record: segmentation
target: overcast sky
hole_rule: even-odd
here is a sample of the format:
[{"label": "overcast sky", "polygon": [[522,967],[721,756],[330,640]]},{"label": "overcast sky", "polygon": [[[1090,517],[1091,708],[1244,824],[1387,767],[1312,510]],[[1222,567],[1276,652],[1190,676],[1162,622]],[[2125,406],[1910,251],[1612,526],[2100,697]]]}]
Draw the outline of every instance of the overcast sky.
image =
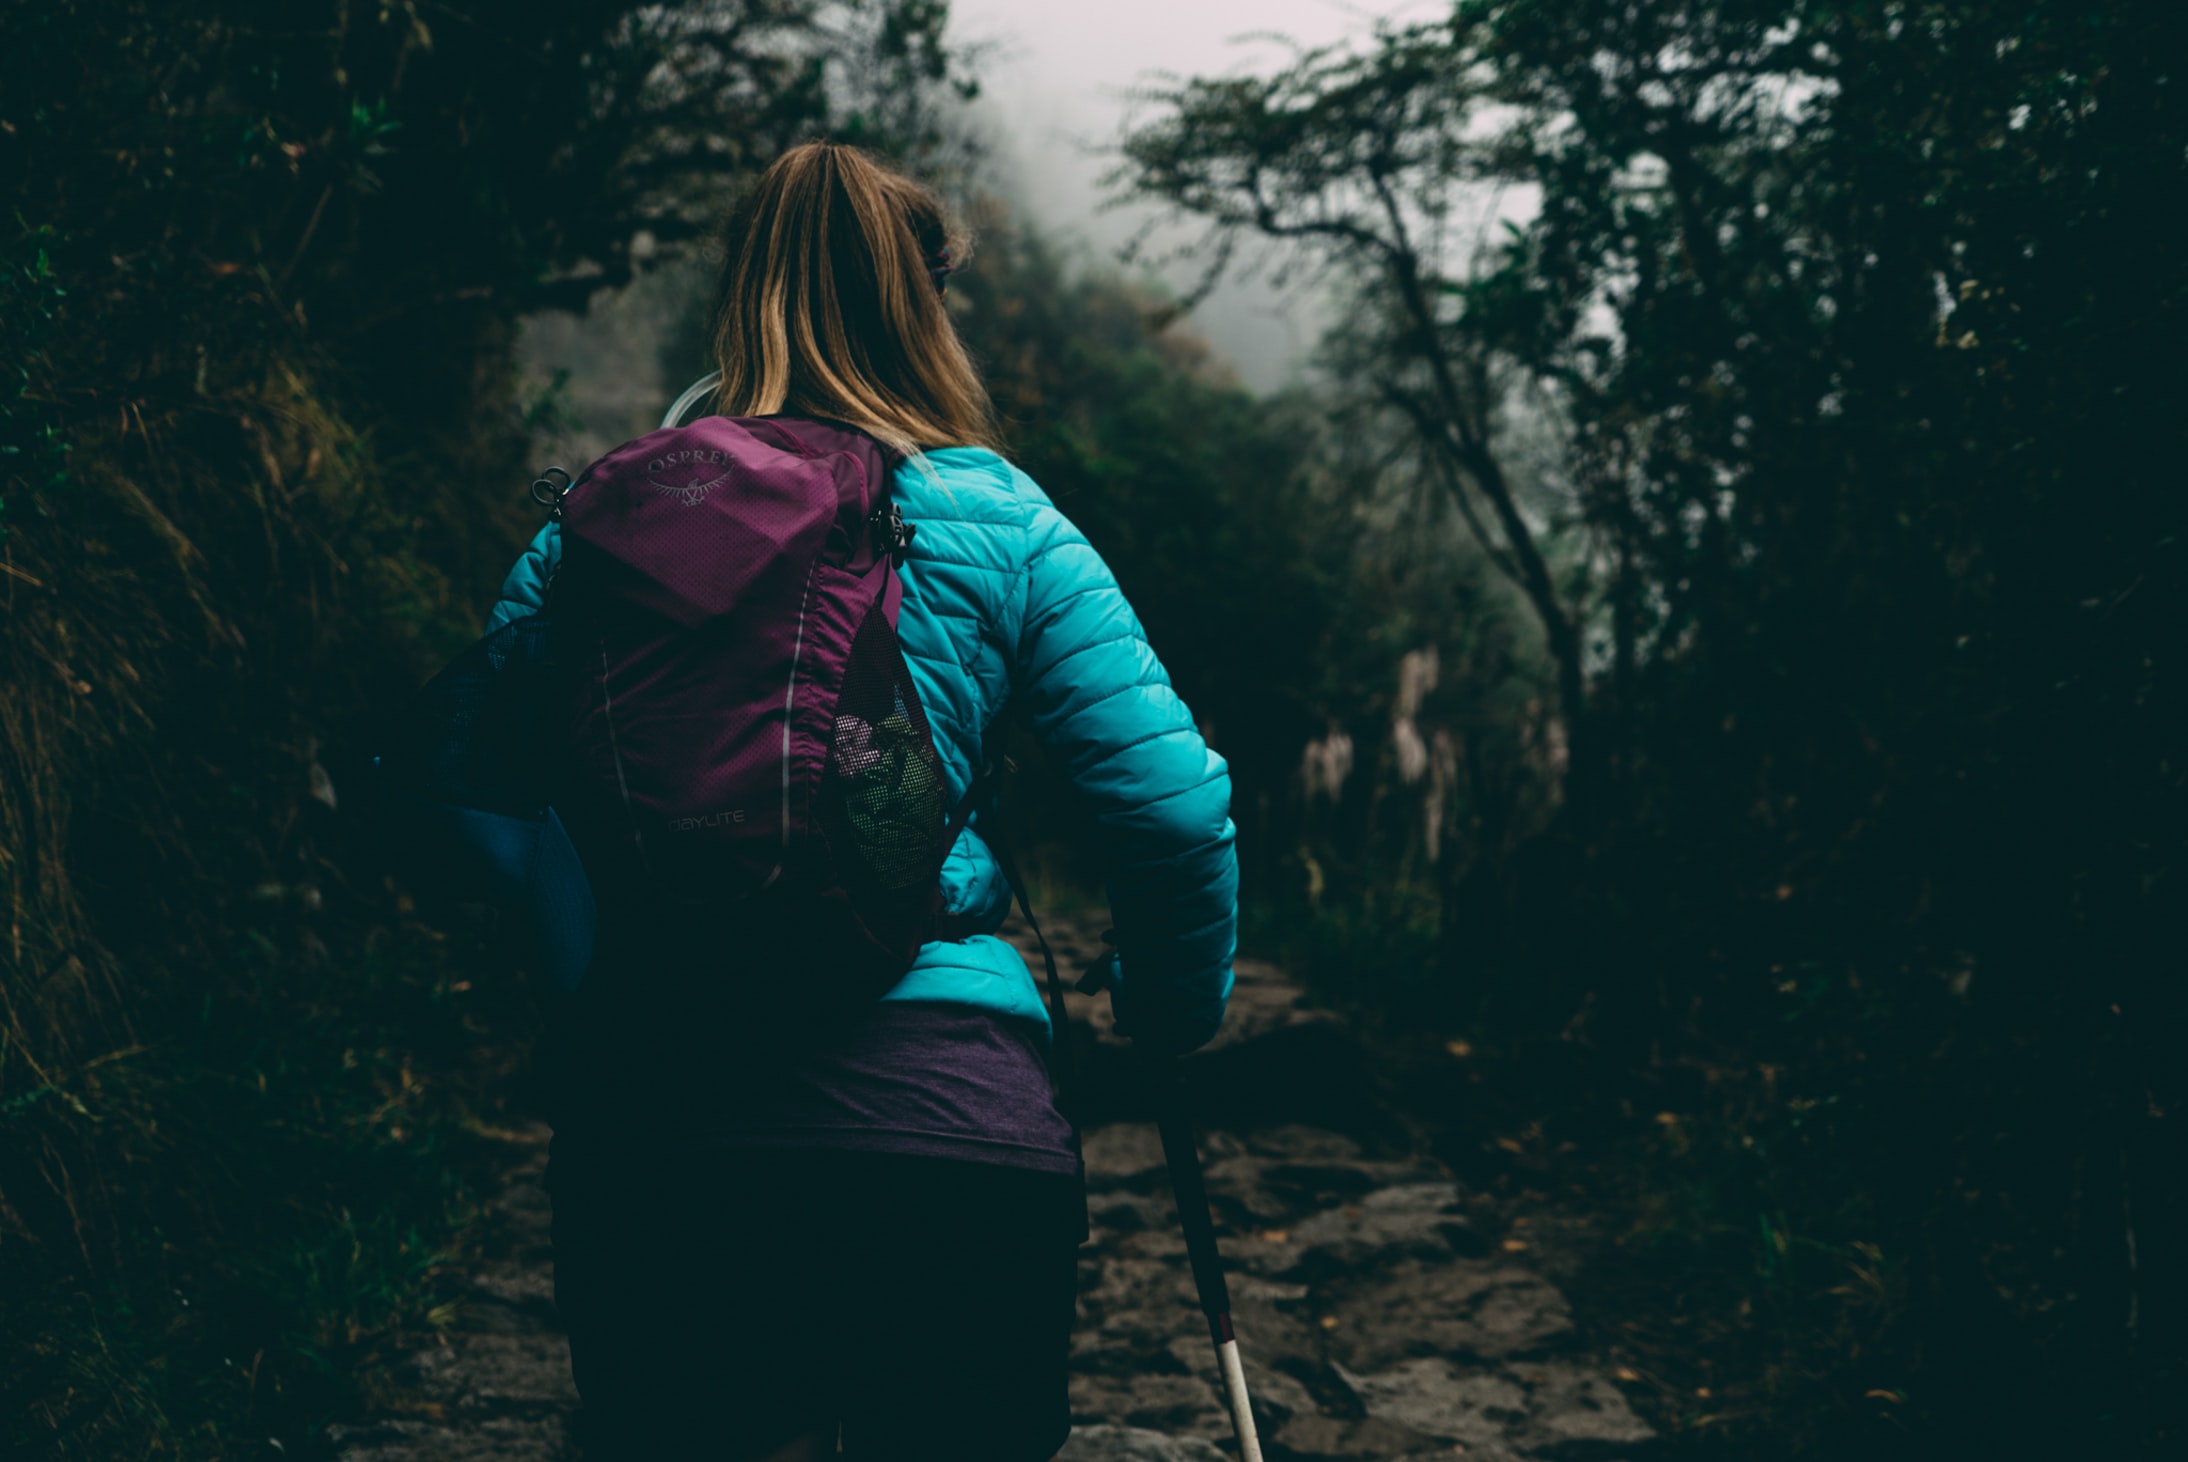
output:
[{"label": "overcast sky", "polygon": [[[1262,69],[1286,54],[1280,44],[1245,37],[1276,32],[1309,46],[1365,35],[1378,17],[1423,18],[1445,8],[1446,0],[974,0],[953,0],[951,25],[959,42],[989,43],[991,51],[978,69],[985,94],[980,113],[997,136],[1000,170],[1033,220],[1053,232],[1077,235],[1095,249],[1113,253],[1146,215],[1096,212],[1102,199],[1099,178],[1109,164],[1090,150],[1113,141],[1129,112],[1128,90],[1152,73],[1206,74]],[[1282,384],[1312,341],[1315,313],[1308,301],[1278,299],[1265,289],[1233,289],[1209,303],[1194,324],[1239,365],[1247,382],[1261,388]]]}]

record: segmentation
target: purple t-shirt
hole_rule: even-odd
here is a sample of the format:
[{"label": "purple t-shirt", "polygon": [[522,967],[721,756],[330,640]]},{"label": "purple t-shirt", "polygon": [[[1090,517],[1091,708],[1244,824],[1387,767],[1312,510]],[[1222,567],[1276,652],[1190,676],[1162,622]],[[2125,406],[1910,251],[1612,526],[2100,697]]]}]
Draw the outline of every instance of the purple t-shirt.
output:
[{"label": "purple t-shirt", "polygon": [[732,1082],[733,1095],[711,1129],[728,1146],[857,1150],[977,1161],[1070,1175],[1078,1173],[1079,1157],[1073,1128],[1056,1105],[1036,1033],[1026,1023],[969,1005],[881,1001],[855,1026],[830,1028],[826,1039],[772,1050],[749,1080]]}]

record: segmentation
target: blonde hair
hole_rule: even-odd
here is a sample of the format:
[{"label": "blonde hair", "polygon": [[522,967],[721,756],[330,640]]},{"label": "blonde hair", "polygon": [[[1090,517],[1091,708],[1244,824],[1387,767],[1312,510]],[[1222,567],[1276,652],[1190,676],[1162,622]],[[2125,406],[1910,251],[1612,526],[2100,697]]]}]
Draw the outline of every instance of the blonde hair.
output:
[{"label": "blonde hair", "polygon": [[993,405],[948,316],[935,270],[946,265],[951,239],[943,206],[929,190],[849,146],[820,142],[794,147],[768,168],[731,217],[718,301],[714,350],[720,376],[715,405],[725,415],[788,414],[823,418],[847,424],[908,455],[934,446],[998,444]]}]

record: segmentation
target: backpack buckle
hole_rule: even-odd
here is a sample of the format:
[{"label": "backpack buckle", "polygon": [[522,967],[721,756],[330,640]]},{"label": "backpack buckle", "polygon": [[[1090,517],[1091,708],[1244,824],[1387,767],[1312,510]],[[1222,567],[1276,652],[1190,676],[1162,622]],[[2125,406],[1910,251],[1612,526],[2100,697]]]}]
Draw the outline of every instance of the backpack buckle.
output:
[{"label": "backpack buckle", "polygon": [[551,466],[531,484],[530,495],[533,501],[549,509],[550,520],[560,522],[563,514],[563,500],[572,484],[571,474],[559,466]]},{"label": "backpack buckle", "polygon": [[916,532],[916,526],[905,521],[897,504],[892,503],[885,509],[878,509],[869,517],[869,526],[873,534],[876,552],[890,557],[895,567],[902,568],[906,551]]}]

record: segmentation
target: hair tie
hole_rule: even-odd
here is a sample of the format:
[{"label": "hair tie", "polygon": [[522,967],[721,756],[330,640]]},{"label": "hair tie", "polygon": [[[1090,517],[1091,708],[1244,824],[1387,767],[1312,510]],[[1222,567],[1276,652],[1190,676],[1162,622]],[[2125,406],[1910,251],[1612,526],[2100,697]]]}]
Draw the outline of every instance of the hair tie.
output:
[{"label": "hair tie", "polygon": [[952,250],[945,246],[927,258],[927,270],[938,292],[946,295],[948,276],[955,271]]}]

